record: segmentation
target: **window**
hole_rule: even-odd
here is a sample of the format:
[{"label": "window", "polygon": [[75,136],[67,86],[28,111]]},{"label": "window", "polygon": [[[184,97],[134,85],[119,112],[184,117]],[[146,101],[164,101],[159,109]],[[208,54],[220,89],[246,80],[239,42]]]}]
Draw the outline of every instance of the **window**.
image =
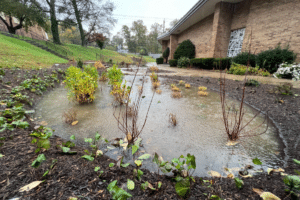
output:
[{"label": "window", "polygon": [[231,32],[230,40],[228,50],[227,57],[233,57],[240,53],[242,49],[243,41],[245,33],[245,28],[241,29],[238,29]]}]

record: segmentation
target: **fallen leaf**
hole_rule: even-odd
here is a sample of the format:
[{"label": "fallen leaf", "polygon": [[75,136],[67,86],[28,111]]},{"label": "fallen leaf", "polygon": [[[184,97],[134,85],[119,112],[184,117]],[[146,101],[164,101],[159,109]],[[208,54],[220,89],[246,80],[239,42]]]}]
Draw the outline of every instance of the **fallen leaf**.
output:
[{"label": "fallen leaf", "polygon": [[73,126],[79,123],[77,122],[79,121],[74,121],[74,123],[73,121],[71,125]]},{"label": "fallen leaf", "polygon": [[232,179],[234,178],[234,175],[231,173],[227,175],[227,178]]},{"label": "fallen leaf", "polygon": [[228,141],[226,145],[227,146],[234,146],[238,144],[240,142],[236,141]]},{"label": "fallen leaf", "polygon": [[268,168],[267,170],[268,174],[272,173],[273,172],[283,172],[285,171],[281,168],[277,169]]},{"label": "fallen leaf", "polygon": [[100,190],[96,193],[103,193],[104,190]]},{"label": "fallen leaf", "polygon": [[42,121],[41,123],[40,121],[40,125],[45,126],[49,125],[48,124],[46,121]]},{"label": "fallen leaf", "polygon": [[0,158],[6,156],[4,155],[0,153]]},{"label": "fallen leaf", "polygon": [[19,192],[22,192],[29,191],[34,188],[36,187],[44,181],[35,181],[19,189]]},{"label": "fallen leaf", "polygon": [[97,150],[96,153],[96,157],[100,155],[100,156],[104,154],[103,153],[101,150]]},{"label": "fallen leaf", "polygon": [[251,189],[259,195],[262,195],[260,194],[264,193],[264,191],[260,189],[255,188]]},{"label": "fallen leaf", "polygon": [[282,200],[280,198],[269,192],[264,192],[260,195],[261,197],[262,198],[264,199],[262,200]]},{"label": "fallen leaf", "polygon": [[213,177],[217,177],[220,178],[221,176],[222,175],[218,172],[214,171],[210,171],[207,173]]}]

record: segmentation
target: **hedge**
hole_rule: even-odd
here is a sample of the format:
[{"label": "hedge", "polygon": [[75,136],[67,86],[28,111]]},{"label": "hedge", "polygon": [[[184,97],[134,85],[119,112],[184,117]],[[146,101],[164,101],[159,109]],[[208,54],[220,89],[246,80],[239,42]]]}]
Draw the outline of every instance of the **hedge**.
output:
[{"label": "hedge", "polygon": [[230,69],[231,59],[232,58],[193,58],[195,59],[191,59],[191,62],[190,60],[192,66],[203,69],[222,69],[222,70],[226,68]]},{"label": "hedge", "polygon": [[157,64],[163,64],[164,59],[162,58],[157,58],[156,61]]},{"label": "hedge", "polygon": [[169,62],[170,67],[176,67],[177,65],[177,61],[178,63],[177,59],[170,59]]},{"label": "hedge", "polygon": [[242,52],[240,53],[236,56],[232,58],[232,62],[246,66],[248,65],[248,61],[251,67],[256,67],[256,56],[255,54],[251,54],[247,52]]},{"label": "hedge", "polygon": [[174,55],[174,59],[180,59],[182,57],[186,57],[190,59],[196,58],[195,57],[195,46],[190,40],[186,40],[184,41],[179,45],[175,51]]}]

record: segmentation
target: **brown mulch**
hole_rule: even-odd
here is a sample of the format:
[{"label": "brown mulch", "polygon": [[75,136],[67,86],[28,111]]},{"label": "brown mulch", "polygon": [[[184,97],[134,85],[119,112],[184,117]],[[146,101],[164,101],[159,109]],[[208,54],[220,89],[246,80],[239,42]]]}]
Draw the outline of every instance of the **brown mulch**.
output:
[{"label": "brown mulch", "polygon": [[[63,140],[55,135],[51,139],[51,148],[46,151],[42,152],[47,159],[40,167],[36,169],[31,167],[32,162],[39,155],[35,153],[36,145],[31,143],[32,138],[29,135],[35,125],[29,121],[32,125],[28,130],[17,129],[14,131],[7,131],[0,133],[0,137],[7,137],[0,143],[4,143],[0,148],[0,153],[6,156],[0,158],[0,199],[10,199],[14,197],[19,197],[22,199],[67,199],[70,197],[76,197],[79,199],[112,199],[107,189],[108,184],[114,180],[118,180],[118,186],[127,191],[126,183],[128,178],[135,181],[135,189],[128,192],[133,196],[132,199],[168,199],[180,199],[175,190],[175,182],[168,176],[155,174],[143,169],[144,174],[140,181],[134,179],[133,174],[134,165],[126,168],[115,166],[110,169],[109,164],[117,162],[104,155],[99,157],[92,162],[86,160],[81,157],[87,147],[81,146],[77,146],[71,149],[78,152],[74,155],[66,155],[61,153],[61,150],[56,147],[57,144],[61,144]],[[288,173],[293,173],[293,169],[298,167],[290,161],[293,158],[300,160],[299,151],[299,146],[297,142],[298,136],[300,132],[299,125],[300,116],[299,107],[300,102],[298,97],[288,96],[280,96],[284,101],[283,105],[275,101],[276,95],[266,92],[274,86],[264,85],[257,87],[251,87],[247,88],[247,92],[246,101],[257,108],[268,112],[270,117],[275,121],[281,135],[286,141],[285,151],[289,157],[287,164],[283,166]],[[281,175],[276,173],[269,175],[264,173],[251,178],[243,179],[245,184],[243,189],[237,189],[235,185],[234,180],[225,178],[195,178],[196,182],[192,182],[190,195],[187,199],[208,199],[213,193],[224,199],[262,199],[251,189],[258,188],[273,193],[282,199],[287,199],[284,190],[285,187]],[[205,86],[209,89],[218,89],[218,79],[208,78],[176,77],[168,78],[170,83],[176,81],[183,80],[191,84]],[[10,89],[3,84],[11,80],[11,88],[20,84],[24,79],[23,75],[25,74],[23,70],[16,70],[12,75],[9,70],[4,70],[7,72],[0,85],[0,89]],[[228,80],[228,93],[231,97],[239,99],[241,90],[241,82],[232,81]],[[154,187],[158,181],[162,181],[162,188],[158,190],[148,190],[144,191],[140,189],[141,183],[146,181],[150,182]],[[37,187],[27,192],[21,193],[17,191],[22,187],[34,181],[39,181],[46,180]],[[48,170],[51,165],[53,159],[57,159],[57,163],[46,177],[43,177],[44,172]],[[44,70],[44,74],[50,73],[53,69],[58,68],[65,69],[69,65],[60,65]],[[28,91],[27,95],[34,99],[34,104],[42,97]],[[43,74],[41,71],[29,71],[30,75],[36,74],[42,78]],[[100,167],[99,172],[94,171],[95,167]],[[2,93],[1,99],[5,98],[6,94]],[[202,180],[210,180],[212,184],[205,182]],[[99,177],[101,169],[105,172]],[[300,90],[294,90],[294,92],[300,94]],[[28,104],[26,109],[33,109]],[[61,81],[63,77],[59,75]]]}]

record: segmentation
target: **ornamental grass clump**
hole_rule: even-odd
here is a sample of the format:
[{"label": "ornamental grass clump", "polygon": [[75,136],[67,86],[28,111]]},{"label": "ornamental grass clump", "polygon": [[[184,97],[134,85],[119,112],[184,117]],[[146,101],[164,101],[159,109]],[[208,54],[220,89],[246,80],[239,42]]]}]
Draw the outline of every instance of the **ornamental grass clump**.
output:
[{"label": "ornamental grass clump", "polygon": [[95,98],[94,94],[98,86],[98,73],[96,68],[94,67],[88,66],[84,66],[82,71],[80,68],[79,68],[72,66],[67,69],[66,74],[66,79],[64,82],[66,83],[66,87],[68,90],[68,98],[71,99],[75,99],[78,103],[82,104],[83,103],[92,103]]},{"label": "ornamental grass clump", "polygon": [[109,79],[109,83],[110,85],[114,85],[116,83],[122,83],[123,76],[124,76],[121,70],[122,69],[119,69],[117,65],[113,65],[112,67],[108,68],[107,73],[107,75]]}]

